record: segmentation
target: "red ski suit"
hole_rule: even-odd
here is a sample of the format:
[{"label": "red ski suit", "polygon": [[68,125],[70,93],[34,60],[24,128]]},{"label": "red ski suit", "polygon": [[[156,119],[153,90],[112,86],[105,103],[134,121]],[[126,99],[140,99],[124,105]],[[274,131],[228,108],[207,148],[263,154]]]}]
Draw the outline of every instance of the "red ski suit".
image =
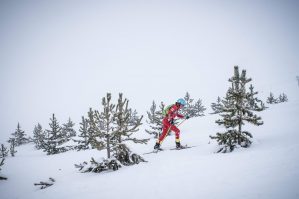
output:
[{"label": "red ski suit", "polygon": [[172,106],[171,105],[170,109],[169,109],[167,114],[162,121],[163,125],[163,130],[161,135],[159,138],[159,143],[163,143],[162,142],[166,136],[168,132],[172,131],[176,133],[175,134],[176,142],[179,142],[180,134],[180,130],[173,124],[171,124],[171,120],[172,122],[174,118],[175,120],[175,117],[184,118],[184,116],[178,113],[178,110],[182,107],[177,103]]}]

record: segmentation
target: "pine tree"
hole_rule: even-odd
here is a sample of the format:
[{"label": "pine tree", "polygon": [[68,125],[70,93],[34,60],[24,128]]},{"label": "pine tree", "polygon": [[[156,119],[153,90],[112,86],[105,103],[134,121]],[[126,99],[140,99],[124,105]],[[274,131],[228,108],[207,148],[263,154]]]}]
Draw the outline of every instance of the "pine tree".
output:
[{"label": "pine tree", "polygon": [[33,134],[33,141],[34,143],[36,148],[39,149],[44,149],[44,144],[46,137],[46,135],[42,128],[42,127],[39,123],[34,127]]},{"label": "pine tree", "polygon": [[1,144],[0,158],[4,158],[8,156],[8,152],[9,152],[7,148],[7,147],[4,146],[4,144]]},{"label": "pine tree", "polygon": [[284,93],[283,93],[279,95],[278,102],[281,103],[289,101],[288,100],[287,95]]},{"label": "pine tree", "polygon": [[[101,129],[106,129],[102,120],[99,120],[99,118],[96,118],[96,112],[94,111],[90,108],[89,112],[88,113],[88,127],[87,132],[88,130],[88,136],[90,141],[91,147],[97,149],[97,150],[101,150],[105,148],[105,141],[106,137],[105,133],[102,132]],[[108,126],[108,130],[112,130],[109,128],[109,124]],[[98,112],[97,113],[98,115]]]},{"label": "pine tree", "polygon": [[278,103],[278,99],[275,99],[275,98],[272,92],[270,92],[270,95],[267,99],[267,103],[270,104],[274,104]]},{"label": "pine tree", "polygon": [[245,95],[247,95],[246,98],[247,98],[251,109],[257,111],[262,111],[266,109],[267,108],[263,102],[263,101],[259,99],[256,97],[255,96],[259,93],[255,91],[254,92],[254,88],[252,84],[251,83],[249,89],[250,91]]},{"label": "pine tree", "polygon": [[298,87],[299,85],[299,76],[296,76],[297,81],[298,83]]},{"label": "pine tree", "polygon": [[107,158],[111,158],[113,152],[114,153],[115,152],[117,144],[117,133],[116,128],[114,124],[115,118],[115,106],[111,101],[111,93],[107,93],[106,97],[102,98],[102,102],[103,110],[102,112],[96,111],[94,113],[94,122],[89,125],[94,126],[94,129],[96,129],[95,138],[97,138],[100,140],[94,139],[93,138],[95,144],[101,146],[104,142],[106,145],[105,147],[107,151]]},{"label": "pine tree", "polygon": [[128,154],[131,152],[127,146],[122,142],[127,141],[132,141],[135,143],[139,143],[146,144],[148,141],[148,139],[142,139],[132,138],[132,135],[139,130],[138,127],[142,125],[141,121],[142,121],[143,116],[139,117],[133,114],[137,110],[133,111],[128,106],[129,100],[127,99],[123,99],[123,95],[121,92],[119,95],[118,102],[116,106],[115,118],[116,126],[116,137],[118,145],[116,148],[116,154],[118,155],[122,153]]},{"label": "pine tree", "polygon": [[211,106],[211,107],[213,111],[211,114],[216,114],[220,113],[223,108],[223,106],[221,102],[221,98],[218,96],[216,103],[212,103]]},{"label": "pine tree", "polygon": [[15,139],[12,139],[10,145],[10,153],[12,157],[14,157],[16,152],[17,152],[15,149],[15,145],[16,147],[15,142],[16,144]]},{"label": "pine tree", "polygon": [[[3,164],[4,165],[5,158],[0,158],[0,172],[2,169]],[[0,176],[0,180],[7,180],[7,178],[2,176]]]},{"label": "pine tree", "polygon": [[[88,113],[88,125],[83,128],[83,131],[87,133],[92,147],[100,150],[106,149],[107,153],[107,159],[103,159],[100,163],[96,161],[92,158],[90,166],[85,162],[76,166],[80,171],[87,172],[100,172],[112,169],[112,170],[116,170],[122,165],[130,165],[137,164],[142,161],[144,161],[142,157],[136,154],[132,154],[126,143],[128,141],[132,141],[135,143],[145,143],[148,141],[144,139],[139,139],[132,137],[134,133],[138,131],[138,128],[141,124],[142,117],[137,116],[137,111],[128,107],[128,99],[123,99],[123,95],[120,93],[117,105],[113,104],[111,100],[111,93],[107,93],[105,97],[102,98],[102,111],[94,110],[90,109]],[[87,166],[87,169],[83,169]]]},{"label": "pine tree", "polygon": [[67,139],[64,141],[69,141],[71,139],[76,136],[76,131],[74,129],[75,123],[72,122],[71,118],[69,118],[67,122],[68,123],[63,124],[62,127],[62,132],[63,136]]},{"label": "pine tree", "polygon": [[62,129],[59,124],[55,116],[55,114],[54,113],[50,119],[51,122],[49,123],[50,129],[48,129],[46,130],[47,136],[45,143],[45,147],[44,151],[47,152],[48,155],[61,153],[66,151],[66,149],[64,146],[60,146],[66,141],[66,136],[65,138],[62,132]]},{"label": "pine tree", "polygon": [[150,106],[150,111],[147,111],[148,120],[145,121],[149,124],[149,129],[144,130],[149,134],[152,135],[154,135],[154,138],[158,138],[159,137],[162,130],[163,125],[162,123],[163,117],[162,113],[164,109],[165,106],[162,101],[159,107],[159,110],[157,110],[157,107],[155,101],[153,101],[151,108]]},{"label": "pine tree", "polygon": [[242,127],[246,121],[247,122],[258,126],[263,124],[260,117],[259,117],[252,112],[257,111],[261,111],[265,109],[263,103],[254,96],[258,93],[253,91],[253,87],[251,85],[251,91],[246,93],[246,84],[250,82],[251,78],[246,78],[246,70],[242,71],[241,75],[239,74],[239,70],[238,66],[234,66],[234,76],[228,80],[231,82],[231,86],[228,90],[225,98],[221,102],[221,108],[217,109],[222,119],[215,120],[218,125],[223,125],[227,130],[226,132],[222,133],[217,132],[216,136],[210,136],[211,138],[216,140],[220,146],[219,152],[228,152],[233,151],[235,147],[239,146],[244,147],[249,147],[252,143],[250,139],[253,136],[247,131],[243,131]]},{"label": "pine tree", "polygon": [[90,148],[91,141],[91,137],[88,130],[89,130],[89,124],[88,119],[85,119],[83,115],[82,118],[82,122],[80,123],[80,127],[79,132],[81,132],[82,133],[77,136],[82,139],[74,141],[78,143],[78,145],[76,146],[77,150],[85,150]]},{"label": "pine tree", "polygon": [[130,116],[128,122],[129,125],[132,126],[137,124],[139,120],[138,112],[135,110],[133,111],[132,109],[128,109],[129,114]]},{"label": "pine tree", "polygon": [[8,142],[11,143],[11,140],[14,139],[15,139],[16,145],[17,146],[21,146],[19,145],[25,144],[29,142],[28,138],[26,138],[26,136],[25,131],[22,130],[20,125],[18,122],[17,128],[14,133],[10,134],[14,137],[10,138],[9,138]]},{"label": "pine tree", "polygon": [[118,158],[120,154],[127,154],[131,153],[125,142],[126,141],[131,141],[135,143],[145,143],[149,140],[145,139],[139,139],[132,137],[134,133],[138,131],[138,127],[141,125],[141,121],[143,117],[139,117],[131,113],[137,112],[132,110],[128,106],[128,100],[123,98],[123,94],[120,93],[117,105],[113,104],[111,100],[111,94],[107,92],[107,96],[102,99],[102,111],[100,112],[96,110],[89,113],[89,125],[93,132],[93,137],[92,142],[94,146],[100,150],[104,148],[107,150],[107,157],[109,158],[113,157]]},{"label": "pine tree", "polygon": [[206,109],[202,104],[202,103],[201,99],[198,99],[195,103],[194,99],[191,98],[189,93],[187,91],[186,94],[184,98],[186,102],[186,104],[181,111],[182,114],[186,116],[188,115],[190,118],[195,117],[197,117],[204,116],[204,112]]}]

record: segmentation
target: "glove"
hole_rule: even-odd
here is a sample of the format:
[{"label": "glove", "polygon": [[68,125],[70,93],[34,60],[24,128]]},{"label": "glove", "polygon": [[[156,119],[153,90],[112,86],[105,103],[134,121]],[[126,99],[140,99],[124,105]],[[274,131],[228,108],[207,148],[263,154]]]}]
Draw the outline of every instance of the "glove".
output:
[{"label": "glove", "polygon": [[187,115],[186,114],[185,119],[189,119],[190,117],[191,116]]},{"label": "glove", "polygon": [[169,121],[171,125],[174,125],[174,119],[172,119]]}]

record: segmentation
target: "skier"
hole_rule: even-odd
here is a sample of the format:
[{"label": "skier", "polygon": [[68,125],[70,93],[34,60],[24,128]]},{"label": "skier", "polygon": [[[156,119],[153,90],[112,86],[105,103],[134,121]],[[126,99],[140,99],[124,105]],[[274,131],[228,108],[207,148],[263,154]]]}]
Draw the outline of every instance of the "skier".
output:
[{"label": "skier", "polygon": [[166,110],[165,116],[162,121],[163,127],[162,133],[158,139],[154,147],[154,149],[159,150],[161,150],[160,146],[166,136],[167,136],[168,132],[172,131],[175,132],[175,136],[176,148],[178,149],[183,148],[180,143],[180,131],[174,124],[174,120],[176,117],[181,118],[189,119],[189,117],[188,115],[184,117],[184,116],[178,113],[179,109],[186,105],[186,101],[183,99],[181,98],[177,100],[175,104],[170,106],[168,110]]}]

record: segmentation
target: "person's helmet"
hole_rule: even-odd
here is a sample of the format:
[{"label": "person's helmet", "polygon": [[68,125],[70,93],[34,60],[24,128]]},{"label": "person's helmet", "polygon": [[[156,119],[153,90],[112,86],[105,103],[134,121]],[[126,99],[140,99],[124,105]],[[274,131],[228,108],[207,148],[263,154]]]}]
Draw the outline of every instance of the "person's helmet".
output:
[{"label": "person's helmet", "polygon": [[184,99],[180,98],[181,99],[178,99],[176,103],[181,104],[179,105],[185,106],[186,105],[186,101]]}]

